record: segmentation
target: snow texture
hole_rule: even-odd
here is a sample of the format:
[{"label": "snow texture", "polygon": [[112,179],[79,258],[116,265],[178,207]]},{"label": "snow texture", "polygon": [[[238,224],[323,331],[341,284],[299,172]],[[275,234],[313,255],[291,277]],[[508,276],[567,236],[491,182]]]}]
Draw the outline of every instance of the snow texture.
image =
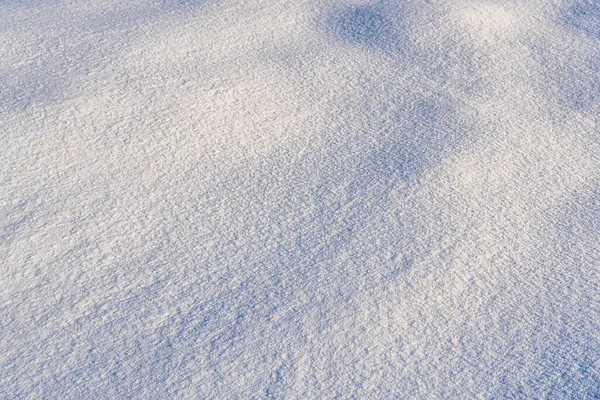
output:
[{"label": "snow texture", "polygon": [[599,399],[600,390],[600,2],[596,0],[196,0],[2,0],[0,8],[0,399],[156,399],[179,398],[218,399]]}]

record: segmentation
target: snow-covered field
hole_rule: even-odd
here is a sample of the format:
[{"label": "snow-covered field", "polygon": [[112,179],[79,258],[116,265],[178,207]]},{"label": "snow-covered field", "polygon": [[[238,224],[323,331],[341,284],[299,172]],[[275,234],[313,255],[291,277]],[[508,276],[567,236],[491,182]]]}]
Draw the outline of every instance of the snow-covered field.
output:
[{"label": "snow-covered field", "polygon": [[0,11],[0,399],[169,399],[260,399],[598,399],[600,393],[600,0],[1,0]]}]

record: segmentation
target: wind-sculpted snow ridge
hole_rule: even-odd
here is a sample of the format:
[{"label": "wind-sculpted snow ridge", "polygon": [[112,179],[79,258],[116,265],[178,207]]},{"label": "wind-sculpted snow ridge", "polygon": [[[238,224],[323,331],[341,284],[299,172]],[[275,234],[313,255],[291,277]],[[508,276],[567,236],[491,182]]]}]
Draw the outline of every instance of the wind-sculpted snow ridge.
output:
[{"label": "wind-sculpted snow ridge", "polygon": [[600,397],[600,102],[600,9],[595,1],[455,0],[376,1],[360,0],[235,1],[231,0],[31,1],[6,0],[0,3],[0,261],[0,398],[96,399],[111,398],[159,399],[168,398],[592,399]]}]

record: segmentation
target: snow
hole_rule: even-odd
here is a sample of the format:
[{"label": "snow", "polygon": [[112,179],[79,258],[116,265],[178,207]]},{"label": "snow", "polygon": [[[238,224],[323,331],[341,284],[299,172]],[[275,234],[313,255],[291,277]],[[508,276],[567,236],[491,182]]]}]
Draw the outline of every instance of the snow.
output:
[{"label": "snow", "polygon": [[600,396],[600,7],[596,0],[254,0],[85,0],[4,0],[0,10],[0,398],[100,399],[105,398],[400,398],[413,399],[526,398],[591,399]]}]

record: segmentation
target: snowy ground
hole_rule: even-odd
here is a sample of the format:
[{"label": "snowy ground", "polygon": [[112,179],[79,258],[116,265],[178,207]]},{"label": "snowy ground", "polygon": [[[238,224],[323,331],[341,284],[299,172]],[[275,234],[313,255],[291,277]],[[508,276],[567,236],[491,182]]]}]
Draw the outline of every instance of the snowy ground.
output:
[{"label": "snowy ground", "polygon": [[127,0],[2,0],[0,8],[0,398],[97,399],[237,398],[342,399],[592,399],[600,397],[600,6],[598,0]]}]

